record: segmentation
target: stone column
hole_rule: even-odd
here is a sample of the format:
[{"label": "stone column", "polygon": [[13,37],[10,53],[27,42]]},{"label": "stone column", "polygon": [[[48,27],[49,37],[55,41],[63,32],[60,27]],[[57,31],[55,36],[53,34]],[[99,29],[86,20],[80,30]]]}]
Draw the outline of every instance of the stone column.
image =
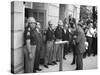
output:
[{"label": "stone column", "polygon": [[24,62],[23,47],[23,39],[24,25],[24,5],[22,1],[15,1],[11,2],[11,72],[14,73],[20,73],[24,72]]}]

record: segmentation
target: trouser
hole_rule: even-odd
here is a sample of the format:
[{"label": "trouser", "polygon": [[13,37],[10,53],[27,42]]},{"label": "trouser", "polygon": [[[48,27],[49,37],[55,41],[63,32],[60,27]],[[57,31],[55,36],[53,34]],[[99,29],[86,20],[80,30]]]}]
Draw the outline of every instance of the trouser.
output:
[{"label": "trouser", "polygon": [[41,52],[40,57],[40,64],[43,65],[45,60],[46,47],[45,43],[43,43]]},{"label": "trouser", "polygon": [[56,48],[57,45],[53,44],[53,61],[56,62],[57,51]]},{"label": "trouser", "polygon": [[41,45],[37,45],[35,55],[35,59],[34,66],[34,70],[37,70],[39,67],[40,61],[40,57],[42,46]]},{"label": "trouser", "polygon": [[85,50],[87,51],[83,53],[83,58],[85,58],[87,56],[88,52],[88,50]]},{"label": "trouser", "polygon": [[57,44],[56,47],[56,60],[59,61],[61,60],[61,52],[62,46],[59,44]]},{"label": "trouser", "polygon": [[87,37],[88,45],[89,45],[88,48],[88,55],[89,57],[92,53],[93,52],[92,47],[92,37]]},{"label": "trouser", "polygon": [[97,53],[97,38],[93,38],[92,46],[93,48],[93,54],[96,55]]},{"label": "trouser", "polygon": [[83,53],[79,53],[77,54],[76,55],[76,69],[78,70],[82,70],[83,68]]},{"label": "trouser", "polygon": [[30,59],[29,56],[28,51],[26,45],[24,48],[24,62],[25,60],[24,68],[24,72],[27,73],[32,73],[33,71],[34,65],[35,53],[36,49],[36,45],[32,45],[31,47],[32,57],[34,58]]},{"label": "trouser", "polygon": [[65,58],[65,55],[68,54],[68,44],[66,44],[68,43],[64,44],[64,48],[63,51],[64,49],[63,54],[63,58]]},{"label": "trouser", "polygon": [[[62,46],[60,44],[56,44],[55,46],[56,54],[56,60],[59,61],[61,60],[61,52]],[[61,41],[61,39],[56,39],[56,41]]]},{"label": "trouser", "polygon": [[53,41],[47,41],[46,48],[46,52],[45,59],[45,63],[43,64],[47,65],[49,62],[49,64],[52,63],[53,59]]},{"label": "trouser", "polygon": [[75,45],[72,46],[73,54],[73,58],[72,63],[75,64],[76,60],[75,62],[76,56],[75,48],[76,50]]}]

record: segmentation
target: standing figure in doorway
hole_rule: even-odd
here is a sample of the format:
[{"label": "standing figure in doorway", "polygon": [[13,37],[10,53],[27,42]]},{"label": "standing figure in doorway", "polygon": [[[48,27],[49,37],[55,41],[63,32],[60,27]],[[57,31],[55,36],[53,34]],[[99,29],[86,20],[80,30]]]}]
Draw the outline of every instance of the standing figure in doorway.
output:
[{"label": "standing figure in doorway", "polygon": [[25,58],[24,71],[26,73],[32,73],[33,71],[34,65],[35,55],[36,47],[36,43],[34,35],[34,33],[36,22],[34,18],[33,17],[29,17],[28,20],[28,25],[29,26],[25,27],[24,37],[25,41],[24,46],[25,44],[24,51],[24,58]]}]

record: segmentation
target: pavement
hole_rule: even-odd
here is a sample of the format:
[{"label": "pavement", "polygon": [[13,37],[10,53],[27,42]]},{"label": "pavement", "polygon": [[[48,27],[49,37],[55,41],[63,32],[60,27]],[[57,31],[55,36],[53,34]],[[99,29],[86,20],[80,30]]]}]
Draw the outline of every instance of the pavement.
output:
[{"label": "pavement", "polygon": [[[88,57],[87,55],[87,57],[83,59],[83,70],[97,69],[97,56],[92,56]],[[66,56],[66,60],[63,60],[63,71],[74,71],[76,67],[76,65],[70,65],[72,61],[73,57],[72,53],[71,53],[67,55]],[[59,70],[59,62],[57,62],[57,65],[51,65],[47,66],[50,67],[48,69],[46,68],[42,65],[40,65],[40,67],[42,70],[43,71],[38,71],[38,73],[47,72],[58,72]]]}]

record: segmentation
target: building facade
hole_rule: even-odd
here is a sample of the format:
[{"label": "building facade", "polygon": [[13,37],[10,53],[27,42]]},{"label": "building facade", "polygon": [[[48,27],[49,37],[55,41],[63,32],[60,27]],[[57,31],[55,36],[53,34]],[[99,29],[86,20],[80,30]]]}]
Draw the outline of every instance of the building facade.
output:
[{"label": "building facade", "polygon": [[64,20],[64,18],[67,18],[68,20],[68,16],[71,14],[75,19],[76,17],[77,23],[79,19],[80,10],[80,6],[76,5],[60,4],[43,3],[31,2],[15,1],[14,1],[12,2],[11,3],[11,69],[12,73],[23,73],[24,71],[24,57],[23,48],[24,50],[23,43],[24,43],[23,40],[24,42],[23,38],[24,40],[23,34],[25,26],[24,22],[25,20],[25,16],[27,19],[30,15],[31,16],[35,17],[36,21],[39,21],[41,24],[42,29],[46,29],[48,26],[48,21],[51,20],[53,21],[55,27],[56,25],[57,27],[57,23],[59,19]]}]

